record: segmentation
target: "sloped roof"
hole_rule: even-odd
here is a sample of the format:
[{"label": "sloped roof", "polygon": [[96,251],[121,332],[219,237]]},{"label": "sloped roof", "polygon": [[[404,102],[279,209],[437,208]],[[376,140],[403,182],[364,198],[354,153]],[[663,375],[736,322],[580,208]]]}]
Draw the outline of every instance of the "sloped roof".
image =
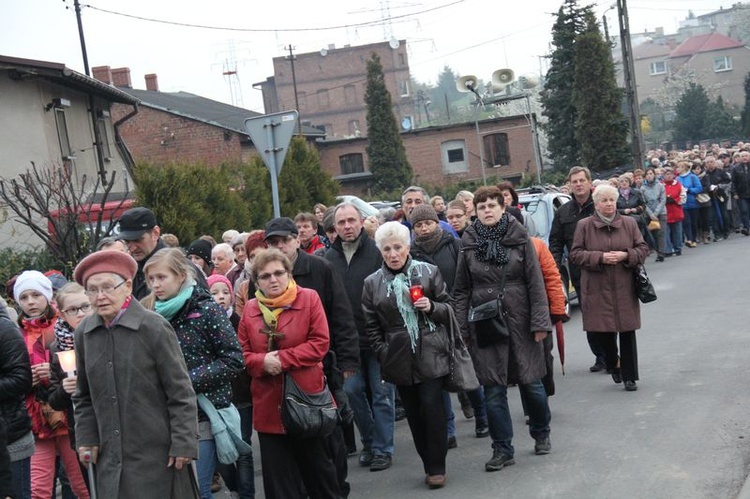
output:
[{"label": "sloped roof", "polygon": [[675,47],[667,44],[655,43],[652,41],[648,41],[633,47],[633,55],[635,60],[647,59],[661,57],[667,57]]},{"label": "sloped roof", "polygon": [[93,94],[107,99],[114,102],[129,104],[136,104],[139,99],[116,88],[66,67],[64,64],[52,62],[26,59],[0,55],[0,69],[14,72],[16,78],[21,79],[39,77],[56,83],[63,86],[74,89],[87,94]]},{"label": "sloped roof", "polygon": [[[198,121],[242,134],[247,135],[244,124],[246,119],[261,116],[262,114],[186,92],[166,92],[135,89],[119,87],[123,91],[135,97],[141,101],[141,105]],[[302,125],[302,135],[311,136],[324,136],[325,132],[317,128],[306,125]]]},{"label": "sloped roof", "polygon": [[714,32],[709,34],[695,36],[687,39],[670,53],[669,58],[687,57],[702,53],[743,47],[744,44],[719,33]]}]

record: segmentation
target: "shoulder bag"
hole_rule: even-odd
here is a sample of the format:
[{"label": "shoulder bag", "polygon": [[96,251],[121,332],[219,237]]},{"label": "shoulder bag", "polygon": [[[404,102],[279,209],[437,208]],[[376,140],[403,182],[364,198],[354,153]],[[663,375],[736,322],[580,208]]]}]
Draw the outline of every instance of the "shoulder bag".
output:
[{"label": "shoulder bag", "polygon": [[485,348],[505,340],[509,338],[510,334],[502,304],[505,283],[507,271],[507,263],[503,268],[500,284],[500,292],[497,299],[470,309],[468,315],[468,322],[474,325],[478,347]]},{"label": "shoulder bag", "polygon": [[287,435],[297,438],[311,438],[324,437],[330,434],[339,423],[339,416],[331,393],[325,380],[323,390],[317,393],[309,394],[300,389],[289,372],[283,374],[283,395],[281,411],[281,419]]},{"label": "shoulder bag", "polygon": [[460,329],[454,312],[451,307],[449,310],[450,320],[450,326],[448,334],[449,338],[449,373],[444,382],[444,389],[449,392],[458,392],[471,391],[479,388],[479,382],[477,378],[473,362],[460,334]]},{"label": "shoulder bag", "polygon": [[635,282],[638,299],[643,303],[649,303],[655,301],[657,298],[654,288],[646,272],[645,267],[639,263],[635,270]]}]

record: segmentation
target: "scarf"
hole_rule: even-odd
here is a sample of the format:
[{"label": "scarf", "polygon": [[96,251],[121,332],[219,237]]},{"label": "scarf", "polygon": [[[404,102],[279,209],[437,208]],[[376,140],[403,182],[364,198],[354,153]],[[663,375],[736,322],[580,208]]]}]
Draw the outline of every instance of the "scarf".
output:
[{"label": "scarf", "polygon": [[441,240],[443,234],[443,230],[438,226],[434,232],[421,236],[417,236],[415,239],[415,245],[426,253],[432,255],[436,250],[438,245]]},{"label": "scarf", "polygon": [[617,214],[617,213],[610,217],[606,217],[602,214],[599,212],[595,210],[595,215],[608,226],[612,224],[613,221]]},{"label": "scarf", "polygon": [[171,298],[164,300],[156,300],[154,307],[155,312],[162,316],[170,322],[182,308],[192,295],[195,285],[190,285],[183,288],[178,294]]},{"label": "scarf", "polygon": [[125,300],[121,308],[111,322],[107,323],[105,321],[105,327],[110,328],[117,324],[129,307],[132,301],[133,297],[131,294]]},{"label": "scarf", "polygon": [[[424,272],[432,273],[430,269],[424,262],[417,261],[410,259],[409,263],[398,272],[392,271],[393,275],[393,279],[389,280],[384,274],[384,282],[386,286],[386,297],[394,295],[396,300],[397,307],[409,334],[412,352],[414,353],[416,349],[416,344],[419,338],[419,328],[417,311],[412,302],[409,289],[413,281],[410,276],[414,276],[414,281],[422,282],[422,277]],[[424,321],[432,332],[436,330],[436,325],[426,314],[422,313]]]},{"label": "scarf", "polygon": [[506,265],[509,261],[507,250],[500,242],[507,232],[509,223],[509,214],[505,212],[498,223],[489,227],[484,225],[477,220],[473,222],[473,226],[477,234],[477,247],[475,251],[475,258],[481,262],[492,263],[496,265]]},{"label": "scarf", "polygon": [[260,289],[256,290],[255,295],[259,308],[262,313],[264,321],[271,328],[275,329],[278,322],[278,318],[282,312],[288,309],[295,300],[297,296],[297,285],[293,278],[290,278],[287,289],[280,295],[274,298],[269,298],[264,295]]},{"label": "scarf", "polygon": [[631,188],[624,188],[626,189],[620,188],[622,189],[619,189],[620,196],[622,197],[626,200],[628,200],[631,192]]},{"label": "scarf", "polygon": [[74,336],[72,328],[65,320],[59,319],[54,326],[54,333],[57,343],[59,351],[68,351],[74,349]]}]

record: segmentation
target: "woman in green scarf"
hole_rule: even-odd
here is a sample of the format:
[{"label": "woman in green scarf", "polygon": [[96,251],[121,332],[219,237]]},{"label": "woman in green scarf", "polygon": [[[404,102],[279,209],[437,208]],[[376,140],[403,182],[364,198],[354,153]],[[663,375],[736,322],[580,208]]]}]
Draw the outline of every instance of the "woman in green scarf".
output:
[{"label": "woman in green scarf", "polygon": [[[193,386],[196,394],[204,394],[216,409],[227,408],[231,402],[231,382],[244,367],[240,346],[229,319],[219,305],[215,303],[207,290],[196,284],[194,269],[183,252],[176,248],[166,248],[160,250],[152,256],[144,267],[144,273],[151,293],[141,301],[145,307],[153,310],[169,321],[177,335]],[[197,464],[199,485],[202,499],[211,499],[211,484],[217,461],[216,449],[208,417],[199,407],[199,430],[200,434],[199,457]]]}]

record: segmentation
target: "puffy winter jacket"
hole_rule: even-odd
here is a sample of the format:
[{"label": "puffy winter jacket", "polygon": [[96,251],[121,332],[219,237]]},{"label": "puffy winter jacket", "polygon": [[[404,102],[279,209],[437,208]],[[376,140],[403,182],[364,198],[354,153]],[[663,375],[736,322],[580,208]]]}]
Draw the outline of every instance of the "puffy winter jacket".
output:
[{"label": "puffy winter jacket", "polygon": [[31,421],[25,405],[25,398],[32,388],[32,377],[28,352],[22,336],[14,322],[10,320],[6,308],[0,305],[0,415],[7,430],[7,442],[12,443],[27,434],[31,428]]}]

